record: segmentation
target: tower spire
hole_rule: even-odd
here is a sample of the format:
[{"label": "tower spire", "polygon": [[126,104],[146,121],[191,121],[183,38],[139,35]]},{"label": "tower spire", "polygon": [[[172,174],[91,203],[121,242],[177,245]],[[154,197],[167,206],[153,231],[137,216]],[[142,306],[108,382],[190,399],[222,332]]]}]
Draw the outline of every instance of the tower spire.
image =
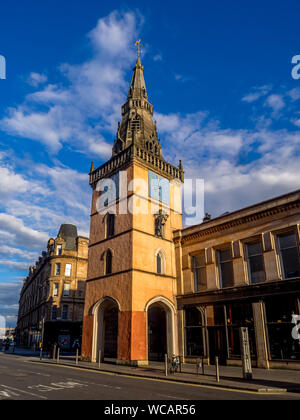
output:
[{"label": "tower spire", "polygon": [[126,103],[122,107],[122,121],[118,130],[117,138],[114,143],[112,154],[116,155],[128,147],[133,143],[140,147],[157,156],[161,157],[161,146],[158,138],[156,126],[153,121],[153,106],[149,103],[144,76],[144,67],[142,66],[140,54],[141,54],[140,41],[137,41],[136,46],[138,46],[137,59],[133,72]]}]

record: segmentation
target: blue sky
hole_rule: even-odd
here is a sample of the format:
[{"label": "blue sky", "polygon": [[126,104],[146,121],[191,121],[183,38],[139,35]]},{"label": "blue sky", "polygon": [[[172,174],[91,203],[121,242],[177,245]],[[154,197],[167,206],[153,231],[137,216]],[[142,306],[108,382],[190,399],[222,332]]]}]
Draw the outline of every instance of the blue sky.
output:
[{"label": "blue sky", "polygon": [[92,159],[99,165],[109,158],[120,114],[120,108],[125,100],[135,59],[134,42],[141,37],[144,45],[143,61],[149,98],[154,107],[165,158],[175,164],[182,158],[187,177],[205,178],[205,208],[214,216],[299,188],[300,114],[300,81],[291,78],[292,56],[300,54],[299,35],[299,20],[300,4],[296,1],[194,1],[110,2],[69,0],[19,1],[2,3],[0,21],[0,53],[7,59],[7,79],[0,82],[0,314],[7,316],[8,322],[14,324],[20,286],[30,264],[34,262],[45,247],[48,237],[57,235],[60,224],[67,221],[77,224],[80,234],[88,235],[90,196],[87,174]]}]

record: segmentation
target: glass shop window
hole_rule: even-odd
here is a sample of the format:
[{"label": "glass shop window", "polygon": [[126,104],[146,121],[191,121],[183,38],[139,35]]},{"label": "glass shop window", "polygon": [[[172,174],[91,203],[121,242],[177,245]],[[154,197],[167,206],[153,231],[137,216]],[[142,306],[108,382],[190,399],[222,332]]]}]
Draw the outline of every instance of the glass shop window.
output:
[{"label": "glass shop window", "polygon": [[185,309],[185,349],[186,357],[191,356],[204,356],[204,338],[205,330],[202,321],[202,313],[198,308],[194,307]]},{"label": "glass shop window", "polygon": [[252,357],[256,357],[256,345],[255,336],[254,321],[252,305],[251,303],[234,303],[226,305],[227,328],[228,344],[228,354],[230,358],[241,358],[240,339],[240,327],[247,327],[248,329],[250,352]]},{"label": "glass shop window", "polygon": [[300,345],[299,340],[295,340],[292,336],[292,332],[295,325],[292,321],[292,315],[299,315],[299,296],[292,296],[284,296],[268,298],[265,302],[265,310],[268,336],[269,352],[270,359],[293,360],[300,360]]}]

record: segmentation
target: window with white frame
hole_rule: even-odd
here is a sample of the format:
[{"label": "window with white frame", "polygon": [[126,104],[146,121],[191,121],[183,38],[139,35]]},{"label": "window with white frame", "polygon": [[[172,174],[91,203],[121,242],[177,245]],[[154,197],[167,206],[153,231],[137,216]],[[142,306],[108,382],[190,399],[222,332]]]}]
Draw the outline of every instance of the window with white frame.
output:
[{"label": "window with white frame", "polygon": [[55,276],[59,276],[61,273],[61,265],[62,264],[58,263],[56,264],[55,265]]},{"label": "window with white frame", "polygon": [[56,251],[56,255],[60,256],[61,254],[62,256],[62,245],[60,244],[58,245],[57,246]]},{"label": "window with white frame", "polygon": [[65,269],[65,275],[66,277],[70,277],[71,276],[72,268],[72,264],[66,264]]},{"label": "window with white frame", "polygon": [[59,285],[58,283],[54,283],[53,288],[53,297],[57,297],[58,295],[59,289]]},{"label": "window with white frame", "polygon": [[282,270],[283,278],[287,279],[289,278],[300,277],[300,269],[299,246],[297,242],[296,232],[288,232],[290,233],[281,234],[277,236],[280,255],[281,266]]},{"label": "window with white frame", "polygon": [[64,286],[63,296],[65,297],[69,297],[70,295],[70,286],[72,286],[68,283],[65,283]]}]

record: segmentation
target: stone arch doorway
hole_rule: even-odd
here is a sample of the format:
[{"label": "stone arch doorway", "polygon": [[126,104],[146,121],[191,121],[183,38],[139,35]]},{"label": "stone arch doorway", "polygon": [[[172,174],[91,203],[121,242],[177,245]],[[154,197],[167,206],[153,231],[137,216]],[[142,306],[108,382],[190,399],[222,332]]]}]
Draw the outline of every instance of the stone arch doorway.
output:
[{"label": "stone arch doorway", "polygon": [[117,301],[109,297],[106,297],[96,304],[93,312],[94,314],[93,343],[93,354],[92,358],[93,362],[99,362],[100,351],[102,361],[105,359],[117,359],[118,355],[118,329],[119,305]]},{"label": "stone arch doorway", "polygon": [[147,314],[147,328],[148,350],[148,361],[164,361],[165,354],[172,355],[176,353],[175,324],[175,311],[173,306],[167,299],[161,298],[156,298],[149,302],[146,308]]}]

